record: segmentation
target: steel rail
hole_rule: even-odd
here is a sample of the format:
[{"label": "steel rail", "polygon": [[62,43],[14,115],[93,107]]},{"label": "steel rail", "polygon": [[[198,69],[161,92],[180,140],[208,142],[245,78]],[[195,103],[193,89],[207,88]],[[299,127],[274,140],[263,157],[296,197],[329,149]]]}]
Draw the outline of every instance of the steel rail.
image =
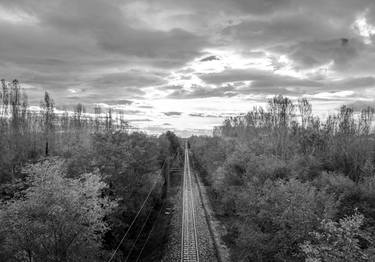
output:
[{"label": "steel rail", "polygon": [[186,144],[185,149],[185,158],[183,178],[183,198],[182,205],[183,203],[182,214],[182,221],[181,244],[181,262],[199,262],[199,257],[198,242],[196,226],[195,205],[194,201],[193,186],[191,175],[189,160],[189,154],[188,149]]}]

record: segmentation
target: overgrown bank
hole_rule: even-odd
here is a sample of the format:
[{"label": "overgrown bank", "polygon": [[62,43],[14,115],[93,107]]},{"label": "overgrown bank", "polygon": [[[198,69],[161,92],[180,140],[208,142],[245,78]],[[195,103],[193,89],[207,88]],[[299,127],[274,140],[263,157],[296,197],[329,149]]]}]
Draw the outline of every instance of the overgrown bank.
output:
[{"label": "overgrown bank", "polygon": [[199,172],[210,192],[210,200],[217,218],[225,224],[228,232],[225,238],[230,249],[233,261],[320,261],[370,261],[374,260],[375,183],[374,171],[375,157],[374,153],[375,141],[371,128],[374,110],[368,107],[361,112],[356,112],[344,106],[337,115],[330,116],[326,122],[322,122],[311,114],[311,107],[307,100],[300,100],[296,106],[287,98],[278,96],[270,100],[268,110],[258,109],[240,117],[231,118],[225,121],[222,126],[216,129],[214,137],[193,137],[189,140],[194,156],[195,167]]},{"label": "overgrown bank", "polygon": [[[3,80],[0,103],[0,261],[106,261],[114,254],[112,261],[122,261],[128,257],[133,259],[139,256],[144,261],[154,261],[156,257],[160,257],[166,230],[164,221],[159,216],[165,203],[163,196],[164,177],[161,173],[163,163],[174,156],[179,149],[179,140],[171,131],[158,136],[150,136],[140,132],[130,132],[128,124],[123,121],[120,112],[109,111],[105,112],[96,106],[94,114],[86,114],[84,105],[78,104],[71,112],[57,113],[53,99],[46,93],[41,103],[41,111],[31,111],[27,104],[27,98],[17,80],[10,83]],[[155,224],[154,230],[147,244],[141,252],[149,233]],[[139,208],[147,198],[143,209]],[[144,231],[140,230],[144,224]]]}]

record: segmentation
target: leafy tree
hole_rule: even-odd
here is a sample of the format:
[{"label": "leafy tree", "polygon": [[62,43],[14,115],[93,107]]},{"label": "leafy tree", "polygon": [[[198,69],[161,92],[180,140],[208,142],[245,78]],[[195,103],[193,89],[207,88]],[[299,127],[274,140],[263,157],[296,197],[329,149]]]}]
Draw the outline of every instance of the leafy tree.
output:
[{"label": "leafy tree", "polygon": [[[268,109],[257,108],[244,115],[227,118],[220,127],[215,128],[215,137],[193,137],[189,140],[193,154],[194,166],[208,186],[210,199],[218,218],[227,226],[228,232],[225,238],[232,251],[232,260],[237,261],[302,261],[304,257],[299,247],[304,241],[311,240],[310,231],[319,231],[320,221],[324,219],[338,220],[352,214],[354,206],[366,217],[361,228],[374,238],[375,224],[373,178],[375,167],[374,156],[373,109],[369,108],[356,112],[351,107],[342,107],[339,113],[329,116],[325,122],[312,115],[312,105],[305,99],[299,99],[298,106],[301,121],[295,121],[294,106],[289,98],[277,96],[269,100]],[[366,249],[369,244],[361,241],[360,250]]]},{"label": "leafy tree", "polygon": [[101,238],[108,228],[102,218],[115,206],[115,202],[110,201],[106,198],[101,197],[102,191],[106,186],[97,174],[83,174],[77,179],[67,178],[62,167],[64,163],[60,160],[42,162],[31,166],[27,171],[29,175],[27,181],[30,187],[22,192],[22,197],[6,202],[0,213],[0,235],[4,236],[1,252],[2,261],[39,261],[43,262],[54,261],[97,261],[101,244]]},{"label": "leafy tree", "polygon": [[301,247],[306,257],[306,262],[352,262],[369,261],[366,253],[360,246],[359,238],[366,236],[360,228],[364,220],[364,216],[358,213],[357,213],[352,216],[341,219],[337,223],[329,219],[321,221],[321,226],[319,231],[315,231],[311,233],[314,239],[313,241],[306,241]]},{"label": "leafy tree", "polygon": [[248,192],[237,189],[238,199],[234,202],[237,209],[236,214],[241,218],[236,223],[238,226],[238,236],[236,243],[240,251],[240,256],[236,259],[250,261],[298,261],[300,254],[298,244],[309,238],[309,232],[316,228],[323,217],[333,217],[335,210],[335,202],[329,195],[324,192],[320,192],[314,187],[306,183],[302,183],[296,180],[291,180],[287,182],[279,181],[272,182],[268,180],[260,190],[255,186],[250,187]]},{"label": "leafy tree", "polygon": [[171,131],[167,131],[165,134],[165,135],[169,142],[169,151],[171,155],[173,155],[178,154],[176,153],[182,154],[182,151],[178,137],[172,132]]},{"label": "leafy tree", "polygon": [[[119,205],[109,217],[112,229],[106,236],[106,244],[110,247],[114,246],[121,240],[122,234],[126,231],[148,193],[155,183],[160,180],[159,171],[162,164],[158,161],[159,157],[158,143],[156,137],[150,137],[142,133],[133,133],[129,134],[121,132],[112,132],[114,133],[96,134],[93,139],[93,155],[95,164],[99,169],[105,180],[109,186],[105,193],[111,197],[119,198]],[[145,208],[145,216],[149,210],[154,208],[156,202],[160,200],[161,188],[157,186],[158,190],[154,190]],[[127,244],[131,245],[133,242],[127,243],[125,242],[122,248],[126,251]]]}]

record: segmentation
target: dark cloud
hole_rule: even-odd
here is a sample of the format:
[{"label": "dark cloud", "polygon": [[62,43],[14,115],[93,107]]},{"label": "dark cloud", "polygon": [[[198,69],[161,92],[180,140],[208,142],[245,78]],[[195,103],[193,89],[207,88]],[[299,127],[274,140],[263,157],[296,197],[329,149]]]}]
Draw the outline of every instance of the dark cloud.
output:
[{"label": "dark cloud", "polygon": [[120,99],[116,100],[117,99],[113,100],[104,100],[103,103],[110,105],[129,105],[133,104],[133,101],[124,99]]},{"label": "dark cloud", "polygon": [[[195,11],[201,14],[217,15],[218,12],[233,14],[248,14],[261,15],[273,13],[279,10],[284,10],[288,8],[294,2],[290,0],[234,0],[230,1],[224,0],[204,0],[206,1],[198,0],[183,1],[163,0],[148,0],[146,1],[154,7],[158,7],[162,6],[168,9],[182,8],[186,10]],[[198,15],[195,19],[199,19]]]},{"label": "dark cloud", "polygon": [[336,90],[336,91],[347,90],[360,90],[364,88],[375,87],[375,77],[371,76],[367,76],[369,77],[350,77],[346,79],[337,81],[326,82],[325,85],[328,88],[332,88]]},{"label": "dark cloud", "polygon": [[223,36],[229,41],[234,40],[237,45],[246,48],[270,48],[282,44],[294,44],[303,41],[311,41],[315,39],[328,39],[345,37],[349,32],[348,24],[344,23],[332,24],[327,23],[327,17],[322,18],[320,13],[308,15],[302,12],[294,12],[292,13],[282,14],[278,16],[274,16],[267,19],[259,19],[245,20],[241,23],[224,28],[222,32]]},{"label": "dark cloud", "polygon": [[359,56],[364,47],[364,44],[356,39],[339,38],[339,39],[325,40],[321,41],[301,42],[297,44],[287,47],[286,50],[281,50],[286,54],[293,60],[297,69],[314,67],[323,65],[333,61],[336,68],[340,68],[348,66],[348,64]]},{"label": "dark cloud", "polygon": [[[199,36],[183,29],[172,29],[168,31],[161,31],[156,29],[136,28],[130,27],[126,17],[121,9],[122,4],[116,1],[85,0],[69,1],[52,0],[48,1],[9,1],[5,0],[0,2],[0,7],[9,12],[23,12],[36,20],[23,23],[0,22],[0,32],[2,39],[0,46],[0,55],[2,59],[0,70],[6,78],[17,78],[22,82],[39,86],[43,89],[54,90],[59,94],[56,100],[64,100],[70,94],[60,89],[76,88],[83,85],[95,92],[101,92],[102,88],[115,88],[114,92],[123,95],[134,93],[134,89],[128,91],[128,87],[140,87],[165,84],[165,74],[148,74],[151,68],[168,69],[180,66],[200,54],[202,48],[208,44],[206,37]],[[107,73],[122,67],[144,67],[146,71],[139,70],[122,73]],[[142,91],[138,91],[138,95],[143,95]]]},{"label": "dark cloud", "polygon": [[[236,23],[225,26],[221,32],[222,40],[226,45],[233,45],[242,50],[260,49],[278,52],[281,55],[287,55],[295,64],[296,69],[303,69],[321,65],[334,61],[335,70],[350,72],[360,70],[366,70],[363,60],[369,61],[369,52],[373,53],[370,46],[364,44],[364,40],[355,29],[355,21],[360,14],[365,14],[370,22],[375,16],[375,2],[370,0],[357,1],[343,0],[319,0],[315,1],[301,0],[294,0],[286,2],[273,14],[254,16],[241,19]],[[371,63],[372,68],[375,63]]]},{"label": "dark cloud", "polygon": [[203,58],[199,61],[201,62],[205,62],[209,61],[220,60],[220,58],[216,56],[209,56],[204,58]]},{"label": "dark cloud", "polygon": [[305,80],[292,77],[288,76],[284,76],[275,74],[273,72],[261,70],[252,69],[248,69],[242,70],[225,70],[224,72],[216,73],[205,74],[200,76],[206,83],[220,85],[226,83],[252,81],[252,86],[257,87],[273,86],[290,87],[316,87],[320,84],[311,80]]},{"label": "dark cloud", "polygon": [[103,75],[96,79],[92,81],[91,85],[95,87],[106,88],[119,87],[117,86],[126,87],[144,87],[165,84],[166,80],[161,77],[151,73],[147,73],[137,70],[129,70],[131,71],[121,73],[117,73],[107,74]]},{"label": "dark cloud", "polygon": [[[15,22],[0,16],[0,71],[5,79],[17,78],[27,85],[31,103],[38,104],[44,90],[48,90],[58,103],[69,105],[81,102],[87,104],[104,103],[110,106],[129,105],[136,99],[150,99],[154,90],[170,99],[187,99],[224,97],[228,99],[235,96],[284,94],[297,96],[305,94],[312,95],[324,92],[332,93],[350,90],[358,96],[374,87],[375,36],[370,32],[367,39],[360,35],[360,28],[354,24],[359,15],[365,15],[368,23],[375,24],[375,0],[230,0],[191,0],[187,1],[161,0],[118,1],[114,0],[48,0],[1,0],[0,9],[15,14],[23,14],[21,21]],[[221,54],[223,50],[248,58],[252,67],[257,65],[253,60],[269,57],[275,72],[256,69],[232,69],[231,59]],[[279,71],[289,66],[297,73],[324,65],[333,62],[326,75],[314,72],[298,77],[279,75]],[[198,69],[215,63],[226,66],[224,72],[214,73]],[[288,57],[290,64],[281,62],[280,56]],[[179,112],[164,112],[170,116],[182,114]],[[134,106],[141,108],[153,108],[146,105]],[[196,77],[204,82],[197,81]]]},{"label": "dark cloud", "polygon": [[199,76],[207,83],[220,85],[226,83],[237,82],[252,81],[251,86],[256,87],[276,86],[283,87],[297,87],[316,88],[333,86],[333,87],[341,89],[356,88],[370,87],[375,85],[375,78],[371,76],[363,77],[350,77],[343,80],[333,81],[304,79],[292,77],[291,76],[279,75],[269,71],[256,70],[252,69],[246,69],[244,70],[225,70],[224,72],[207,74]]},{"label": "dark cloud", "polygon": [[[266,95],[273,94],[295,95],[312,94],[329,91],[336,92],[347,90],[360,90],[366,88],[375,87],[375,78],[371,76],[359,77],[351,77],[341,80],[335,80],[335,81],[323,79],[302,79],[289,76],[279,75],[267,71],[255,70],[227,70],[223,72],[201,75],[202,79],[209,84],[222,85],[227,84],[219,88],[196,87],[189,91],[184,89],[173,92],[169,97],[178,98],[228,97],[241,94],[262,94]],[[235,86],[233,82],[237,83]]]},{"label": "dark cloud", "polygon": [[173,111],[169,112],[164,112],[163,114],[167,116],[178,116],[182,114],[181,112],[176,112]]},{"label": "dark cloud", "polygon": [[[127,18],[121,10],[121,3],[116,1],[87,0],[65,1],[52,0],[47,4],[36,1],[24,2],[16,1],[12,3],[11,1],[4,1],[10,6],[14,8],[24,10],[36,16],[43,30],[39,33],[45,37],[41,38],[47,40],[48,36],[45,31],[52,29],[61,35],[61,37],[68,35],[78,39],[78,41],[83,39],[96,45],[102,55],[104,51],[112,53],[151,59],[161,59],[163,65],[165,65],[165,58],[169,58],[171,63],[180,64],[199,52],[200,48],[206,43],[205,39],[188,32],[182,29],[173,29],[167,32],[155,30],[139,28],[135,29],[129,26],[127,22]],[[63,45],[67,41],[62,41]],[[80,48],[84,49],[83,44]]]},{"label": "dark cloud", "polygon": [[139,110],[127,110],[121,109],[120,111],[125,114],[130,115],[140,114],[144,114],[144,112]]},{"label": "dark cloud", "polygon": [[202,113],[192,113],[190,114],[189,115],[189,116],[198,117],[202,117],[205,115]]},{"label": "dark cloud", "polygon": [[122,54],[131,55],[152,59],[157,59],[155,62],[163,67],[176,66],[181,65],[193,57],[199,55],[201,50],[206,44],[205,39],[180,29],[174,29],[170,32],[146,31],[139,31],[130,29],[127,32],[120,34],[111,30],[107,31],[98,41],[99,45],[108,51]]}]

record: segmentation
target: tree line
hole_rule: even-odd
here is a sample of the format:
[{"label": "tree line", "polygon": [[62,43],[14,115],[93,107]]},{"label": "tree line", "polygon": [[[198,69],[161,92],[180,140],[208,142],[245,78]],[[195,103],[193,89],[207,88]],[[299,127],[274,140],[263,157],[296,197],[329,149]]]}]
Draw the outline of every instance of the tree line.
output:
[{"label": "tree line", "polygon": [[10,181],[25,160],[36,159],[42,156],[46,156],[60,154],[70,150],[75,144],[87,137],[87,133],[102,133],[120,130],[124,131],[132,128],[124,119],[122,110],[115,111],[109,107],[107,111],[95,104],[94,112],[88,113],[84,105],[79,103],[68,110],[56,110],[56,106],[54,101],[50,94],[46,91],[40,102],[39,110],[30,110],[27,93],[21,87],[20,83],[16,79],[9,83],[3,79],[1,81],[2,88],[0,92],[0,134],[1,138],[0,145],[0,181]]},{"label": "tree line", "polygon": [[[164,180],[162,167],[164,162],[172,160],[176,152],[181,150],[178,138],[171,131],[156,137],[140,132],[131,132],[130,127],[120,114],[110,109],[106,112],[96,105],[93,113],[88,114],[83,104],[77,104],[72,111],[58,112],[53,98],[46,92],[40,104],[40,111],[30,110],[26,94],[17,80],[10,82],[3,80],[0,96],[0,261],[42,261],[107,261],[116,248],[120,247],[112,261],[122,261],[128,256],[128,252],[135,242],[139,231],[132,229],[125,240],[118,246],[124,234],[129,228],[146,196],[150,193],[150,197],[132,228],[139,229],[148,215],[149,221],[134,248],[134,255],[138,254],[163,202],[163,190]],[[159,236],[152,236],[155,243],[160,243],[166,232],[159,232]],[[145,254],[153,255],[147,248]]]},{"label": "tree line", "polygon": [[217,216],[226,226],[228,232],[224,237],[231,251],[233,261],[373,261],[375,252],[374,245],[375,231],[375,140],[373,119],[374,108],[369,107],[357,112],[347,106],[342,106],[338,113],[329,116],[324,120],[312,114],[312,104],[306,99],[299,99],[296,103],[287,97],[276,96],[269,100],[266,108],[256,108],[245,115],[226,119],[221,126],[215,128],[213,137],[193,137],[189,140],[194,156],[194,164],[210,191],[210,199]]}]

